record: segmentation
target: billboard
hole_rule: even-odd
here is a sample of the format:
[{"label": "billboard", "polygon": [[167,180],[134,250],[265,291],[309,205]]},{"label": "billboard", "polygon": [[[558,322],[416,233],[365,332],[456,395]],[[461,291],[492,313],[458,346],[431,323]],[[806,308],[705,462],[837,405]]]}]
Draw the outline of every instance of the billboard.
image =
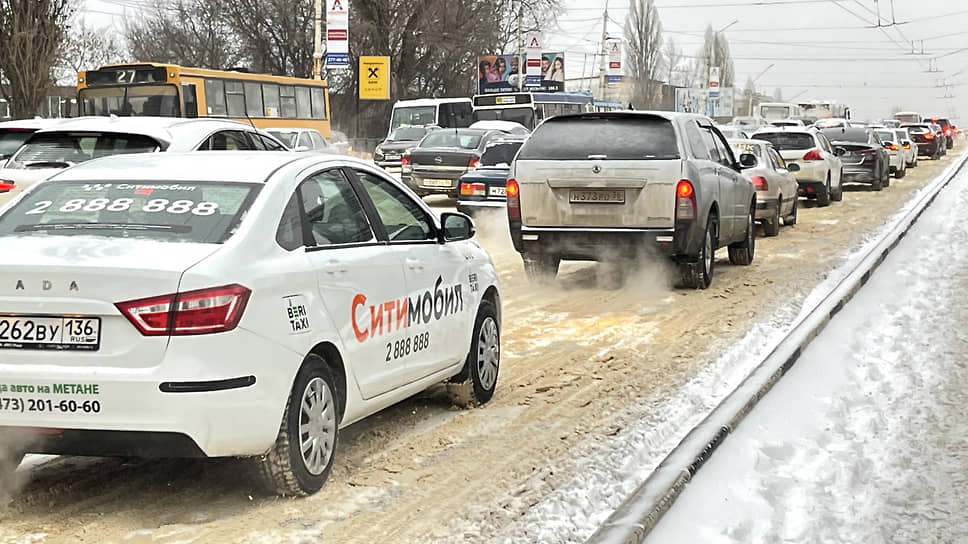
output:
[{"label": "billboard", "polygon": [[721,88],[718,97],[710,96],[709,89],[676,88],[676,112],[700,113],[712,117],[733,117],[733,88]]},{"label": "billboard", "polygon": [[609,38],[606,42],[606,48],[608,52],[608,67],[607,80],[608,84],[613,85],[621,83],[623,71],[622,70],[622,40],[615,38]]},{"label": "billboard", "polygon": [[[521,75],[519,67],[520,61],[517,55],[485,55],[478,57],[478,94],[517,92]],[[520,90],[538,92],[555,92],[564,90],[564,54],[560,52],[545,52],[541,54],[540,67],[540,82],[536,85],[523,85]],[[525,55],[525,67],[528,59]]]},{"label": "billboard", "polygon": [[348,33],[349,21],[348,0],[327,0],[326,38],[326,69],[349,69],[349,46]]}]

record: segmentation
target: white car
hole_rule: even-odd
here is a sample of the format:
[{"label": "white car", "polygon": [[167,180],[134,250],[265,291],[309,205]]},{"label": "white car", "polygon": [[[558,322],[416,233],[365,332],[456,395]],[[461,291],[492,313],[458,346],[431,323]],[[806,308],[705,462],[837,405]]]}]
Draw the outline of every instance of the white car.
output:
[{"label": "white car", "polygon": [[64,121],[64,119],[58,118],[51,119],[36,117],[36,118],[6,121],[0,122],[0,169],[5,164],[7,159],[17,151],[30,135],[39,130],[53,126]]},{"label": "white car", "polygon": [[487,130],[497,130],[508,134],[528,136],[531,132],[523,125],[519,123],[511,121],[495,120],[481,120],[471,124],[468,128]]},{"label": "white car", "polygon": [[898,140],[894,130],[883,128],[878,129],[873,129],[883,144],[889,155],[890,174],[894,175],[898,179],[905,177],[907,163],[905,150],[903,148],[903,144]]},{"label": "white car", "polygon": [[229,120],[206,118],[189,119],[168,117],[139,117],[93,116],[66,120],[32,134],[0,170],[0,185],[11,185],[19,191],[70,166],[96,158],[112,155],[164,151],[172,152],[198,150],[285,150],[284,146],[272,136],[247,124]]},{"label": "white car", "polygon": [[770,125],[777,127],[806,127],[802,120],[794,119],[784,119],[782,120],[775,120],[770,122]]},{"label": "white car", "polygon": [[416,195],[373,164],[348,157],[294,153],[202,152],[128,155],[87,162],[64,171],[22,193],[1,210],[0,235],[0,441],[8,451],[17,445],[12,468],[24,453],[181,457],[248,456],[268,489],[289,496],[318,491],[328,476],[340,429],[442,381],[460,404],[485,403],[495,391],[500,359],[501,299],[497,275],[488,254],[475,240],[472,220],[456,212],[436,216]]},{"label": "white car", "polygon": [[892,129],[895,135],[895,141],[899,142],[905,159],[905,166],[908,168],[913,168],[918,166],[918,152],[917,145],[913,140],[907,128],[898,128],[900,127]]},{"label": "white car", "polygon": [[273,128],[265,129],[268,133],[282,142],[290,149],[297,151],[307,151],[331,153],[340,153],[337,149],[329,143],[321,133],[315,129],[294,127],[292,128]]},{"label": "white car", "polygon": [[799,187],[799,195],[817,200],[818,206],[825,207],[832,201],[842,201],[843,191],[841,184],[843,173],[843,165],[826,136],[817,130],[775,127],[768,129],[763,129],[752,135],[751,139],[769,141],[780,154],[787,165],[797,164],[799,171],[795,172]]}]

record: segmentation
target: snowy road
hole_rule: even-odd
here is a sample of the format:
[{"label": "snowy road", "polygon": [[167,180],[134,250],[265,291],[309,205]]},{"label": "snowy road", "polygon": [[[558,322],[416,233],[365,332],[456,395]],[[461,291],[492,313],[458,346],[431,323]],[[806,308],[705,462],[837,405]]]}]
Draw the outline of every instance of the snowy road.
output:
[{"label": "snowy road", "polygon": [[968,299],[968,224],[964,220],[968,202],[968,171],[963,171],[944,191],[866,285],[814,341],[793,369],[778,383],[711,458],[646,540],[653,543],[867,542],[968,542],[968,423],[965,418],[968,401]]}]

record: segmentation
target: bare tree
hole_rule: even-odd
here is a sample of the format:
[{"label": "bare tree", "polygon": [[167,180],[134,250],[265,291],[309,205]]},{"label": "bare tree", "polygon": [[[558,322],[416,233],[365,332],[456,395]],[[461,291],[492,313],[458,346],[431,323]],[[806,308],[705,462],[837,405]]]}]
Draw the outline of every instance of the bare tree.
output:
[{"label": "bare tree", "polygon": [[314,3],[310,1],[294,2],[290,0],[236,0],[225,2],[224,16],[227,23],[238,38],[244,56],[249,60],[251,69],[258,72],[299,77],[311,77],[313,68],[313,33]]},{"label": "bare tree", "polygon": [[651,108],[658,99],[659,89],[661,88],[660,75],[662,64],[662,28],[654,0],[632,0],[625,26],[625,35],[627,46],[628,75],[632,81],[632,103],[641,108]]},{"label": "bare tree", "polygon": [[707,82],[711,67],[720,67],[720,87],[725,88],[732,87],[734,83],[735,72],[728,42],[725,36],[720,32],[715,31],[709,25],[705,32],[704,43],[699,52],[700,66],[698,67],[701,71],[700,81]]},{"label": "bare tree", "polygon": [[240,65],[244,58],[238,39],[225,19],[226,0],[172,0],[156,4],[142,19],[127,21],[124,33],[130,48],[130,56],[139,61],[167,62],[213,69],[226,69]]},{"label": "bare tree", "polygon": [[56,69],[56,81],[75,85],[77,72],[92,69],[105,64],[124,62],[129,58],[127,52],[120,42],[110,35],[102,30],[88,26],[85,21],[80,21],[72,25],[58,55],[59,59]]},{"label": "bare tree", "polygon": [[[504,54],[517,52],[519,32],[524,33],[535,31],[543,31],[556,22],[557,15],[561,10],[561,0],[518,0],[509,2],[494,2],[495,6],[498,10],[496,19],[500,25],[500,36],[499,51]],[[489,51],[481,51],[485,53]]]},{"label": "bare tree", "polygon": [[18,118],[31,116],[38,112],[53,80],[53,70],[57,60],[57,54],[65,37],[68,24],[75,10],[74,0],[0,0],[0,85],[3,95],[10,105],[12,117]]},{"label": "bare tree", "polygon": [[663,63],[666,70],[666,82],[670,85],[675,85],[684,78],[682,74],[685,70],[684,62],[685,58],[683,52],[676,44],[674,40],[670,39],[665,44],[663,51]]}]

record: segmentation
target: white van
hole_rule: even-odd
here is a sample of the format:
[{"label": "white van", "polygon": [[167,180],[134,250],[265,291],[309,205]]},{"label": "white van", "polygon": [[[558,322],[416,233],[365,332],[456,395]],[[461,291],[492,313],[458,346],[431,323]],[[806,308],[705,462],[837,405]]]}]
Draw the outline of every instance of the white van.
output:
[{"label": "white van", "polygon": [[434,125],[444,128],[466,128],[473,122],[473,106],[470,98],[425,98],[423,99],[405,100],[397,101],[393,107],[388,133],[401,126],[423,126]]},{"label": "white van", "polygon": [[898,112],[894,114],[893,118],[903,123],[912,123],[914,124],[921,123],[923,120],[920,114],[916,112]]}]

